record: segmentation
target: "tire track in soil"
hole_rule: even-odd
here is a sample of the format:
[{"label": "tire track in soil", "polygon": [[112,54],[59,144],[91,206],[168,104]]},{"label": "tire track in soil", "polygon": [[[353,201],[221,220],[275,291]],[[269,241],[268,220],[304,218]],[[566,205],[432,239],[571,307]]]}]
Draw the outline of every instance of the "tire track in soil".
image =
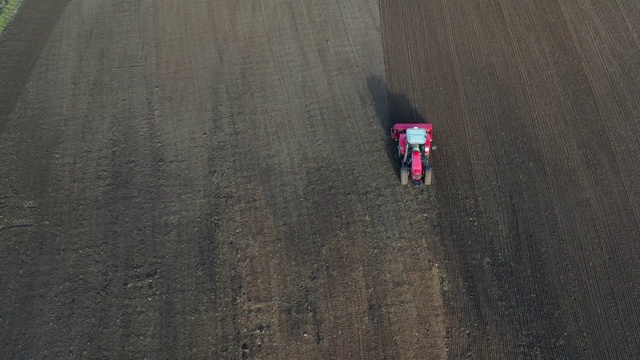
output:
[{"label": "tire track in soil", "polygon": [[[54,47],[44,45],[59,15],[53,2],[52,18],[42,17],[40,10],[24,15],[27,19],[33,16],[34,24],[43,26],[37,33],[44,38],[33,39],[33,48],[22,54],[21,65],[26,68],[15,72],[34,70],[29,79],[43,86],[22,88],[17,84],[16,89],[22,97],[20,102],[9,107],[12,111],[10,116],[2,117],[3,124],[1,141],[3,165],[1,177],[10,190],[10,196],[16,198],[26,197],[37,200],[39,208],[33,210],[34,226],[30,231],[3,234],[2,243],[8,240],[11,245],[2,253],[3,257],[3,287],[3,318],[7,320],[2,327],[2,353],[11,354],[15,357],[31,357],[45,349],[54,355],[60,351],[56,346],[56,337],[61,336],[64,322],[69,321],[68,312],[61,316],[59,305],[70,300],[67,293],[71,287],[61,265],[66,259],[58,250],[56,225],[61,216],[53,216],[51,208],[62,214],[65,208],[52,206],[55,198],[61,194],[47,190],[56,174],[53,170],[60,143],[65,111],[70,107],[65,98],[51,91],[57,87],[68,87],[67,81],[53,64],[57,61],[65,63],[66,57]],[[3,37],[5,49],[19,49],[22,44],[18,45]],[[42,61],[34,65],[35,57],[40,56],[40,50],[52,62]],[[74,28],[66,24],[58,26],[54,34]],[[30,37],[36,36],[36,32],[25,30],[25,36]],[[14,22],[16,32],[23,28],[20,22]],[[26,79],[10,79],[16,84]],[[14,66],[13,61],[8,61],[7,69]],[[25,39],[17,35],[18,42]]]},{"label": "tire track in soil", "polygon": [[0,81],[3,85],[0,90],[0,132],[4,131],[4,126],[27,82],[29,75],[44,47],[49,35],[69,0],[52,0],[42,4],[27,2],[21,5],[21,9],[15,16],[10,26],[5,29],[0,37],[0,57],[3,61],[3,66],[0,66]]},{"label": "tire track in soil", "polygon": [[[153,86],[153,53],[148,51],[152,44],[150,18],[146,15],[150,8],[150,2],[124,2],[120,4],[91,4],[75,9],[73,16],[88,15],[88,30],[80,26],[81,37],[87,37],[80,66],[70,69],[76,73],[72,85],[78,93],[73,99],[73,106],[67,112],[60,167],[66,170],[62,181],[75,198],[82,199],[75,208],[68,209],[67,227],[60,230],[61,246],[71,255],[86,253],[86,259],[74,259],[63,268],[75,269],[72,276],[82,279],[83,285],[71,293],[84,309],[76,314],[78,320],[90,329],[79,336],[73,351],[117,357],[140,356],[151,353],[162,343],[152,325],[158,310],[158,299],[167,289],[163,278],[172,271],[163,265],[162,219],[166,214],[165,190],[158,178],[163,172],[157,124],[155,117],[156,107]],[[79,212],[84,218],[79,229],[71,220]],[[78,248],[66,248],[75,242]],[[64,336],[59,343],[64,344]]]}]

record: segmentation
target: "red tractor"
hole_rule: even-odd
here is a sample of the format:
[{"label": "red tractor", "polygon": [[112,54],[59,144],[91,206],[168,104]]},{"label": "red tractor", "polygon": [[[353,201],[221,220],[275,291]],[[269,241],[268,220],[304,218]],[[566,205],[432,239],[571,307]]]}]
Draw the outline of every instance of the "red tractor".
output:
[{"label": "red tractor", "polygon": [[402,185],[408,185],[410,178],[414,188],[423,184],[430,185],[432,180],[432,169],[430,163],[430,154],[432,150],[432,124],[422,123],[415,124],[396,124],[392,127],[391,134],[393,140],[398,141],[398,155],[400,162],[400,177]]}]

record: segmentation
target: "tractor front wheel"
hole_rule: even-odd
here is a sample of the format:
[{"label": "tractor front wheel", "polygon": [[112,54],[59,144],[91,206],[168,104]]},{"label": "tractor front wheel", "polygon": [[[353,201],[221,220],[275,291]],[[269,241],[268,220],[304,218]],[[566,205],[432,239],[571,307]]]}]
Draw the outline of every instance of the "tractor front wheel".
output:
[{"label": "tractor front wheel", "polygon": [[403,186],[406,185],[408,185],[409,181],[409,177],[410,173],[409,169],[406,167],[402,167],[400,171],[400,175],[401,183]]}]

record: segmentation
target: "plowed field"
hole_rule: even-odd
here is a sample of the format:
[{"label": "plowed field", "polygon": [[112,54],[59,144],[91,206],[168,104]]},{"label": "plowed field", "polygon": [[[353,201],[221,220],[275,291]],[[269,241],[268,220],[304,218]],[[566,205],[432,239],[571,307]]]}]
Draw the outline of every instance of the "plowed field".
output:
[{"label": "plowed field", "polygon": [[[631,1],[522,1],[223,0],[201,1],[179,0],[25,0],[16,18],[0,37],[0,352],[6,358],[387,359],[496,358],[633,358],[640,350],[640,183],[636,165],[640,160],[640,104],[636,89],[640,84],[640,6]],[[436,130],[435,185],[417,190],[399,187],[389,128],[395,121],[431,121]]]},{"label": "plowed field", "polygon": [[440,211],[439,224],[449,290],[444,292],[449,329],[449,355],[453,358],[569,358],[573,359],[636,358],[640,352],[640,200],[640,125],[640,98],[637,90],[640,86],[640,8],[635,1],[466,1],[381,1],[381,9],[389,92],[406,95],[408,100],[390,104],[391,113],[406,114],[406,104],[412,104],[411,112],[434,123],[438,145],[435,168],[438,172],[436,194]]}]

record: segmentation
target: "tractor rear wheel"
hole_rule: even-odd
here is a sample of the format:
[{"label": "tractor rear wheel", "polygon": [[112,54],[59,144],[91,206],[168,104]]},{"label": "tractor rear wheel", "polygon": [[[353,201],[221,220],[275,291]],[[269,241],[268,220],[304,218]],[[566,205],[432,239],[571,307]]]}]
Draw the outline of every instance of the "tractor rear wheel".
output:
[{"label": "tractor rear wheel", "polygon": [[431,185],[432,181],[432,169],[430,168],[425,171],[424,180],[424,184],[427,185]]},{"label": "tractor rear wheel", "polygon": [[409,181],[409,169],[405,167],[402,167],[400,171],[400,177],[402,186],[403,185],[408,185]]}]

